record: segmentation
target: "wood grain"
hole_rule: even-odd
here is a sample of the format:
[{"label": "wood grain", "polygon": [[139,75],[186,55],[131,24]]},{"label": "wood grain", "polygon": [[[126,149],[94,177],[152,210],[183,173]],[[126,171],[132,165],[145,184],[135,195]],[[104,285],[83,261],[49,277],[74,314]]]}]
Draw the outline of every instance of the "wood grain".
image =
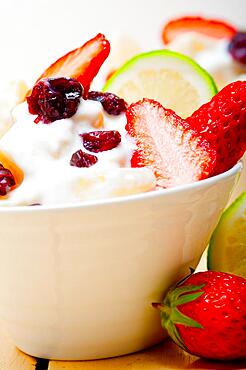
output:
[{"label": "wood grain", "polygon": [[10,338],[6,333],[2,327],[2,325],[0,325],[0,370],[34,370],[35,368],[36,363],[36,359],[29,356],[16,349]]},{"label": "wood grain", "polygon": [[168,340],[160,345],[145,351],[125,356],[103,360],[72,362],[68,362],[50,361],[48,370],[121,370],[125,369],[130,370],[178,370],[189,369],[208,370],[212,369],[217,370],[246,370],[246,363],[220,363],[201,360],[196,357],[188,355],[181,350],[169,340]]}]

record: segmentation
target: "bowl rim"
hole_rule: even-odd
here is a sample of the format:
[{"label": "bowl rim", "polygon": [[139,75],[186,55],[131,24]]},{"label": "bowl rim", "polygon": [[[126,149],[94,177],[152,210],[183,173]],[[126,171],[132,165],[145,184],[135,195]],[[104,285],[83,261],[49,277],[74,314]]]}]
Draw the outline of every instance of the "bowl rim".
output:
[{"label": "bowl rim", "polygon": [[242,160],[241,160],[230,169],[218,175],[209,178],[194,182],[182,185],[179,185],[171,188],[154,190],[147,192],[123,196],[90,200],[86,201],[65,203],[45,205],[35,206],[24,205],[22,206],[17,205],[15,206],[0,206],[0,213],[9,213],[30,212],[34,213],[38,212],[53,211],[61,210],[66,211],[73,209],[100,207],[102,206],[126,203],[138,202],[138,201],[155,199],[161,196],[171,195],[206,187],[206,186],[210,186],[216,183],[221,183],[226,179],[237,175],[241,173],[243,166]]}]

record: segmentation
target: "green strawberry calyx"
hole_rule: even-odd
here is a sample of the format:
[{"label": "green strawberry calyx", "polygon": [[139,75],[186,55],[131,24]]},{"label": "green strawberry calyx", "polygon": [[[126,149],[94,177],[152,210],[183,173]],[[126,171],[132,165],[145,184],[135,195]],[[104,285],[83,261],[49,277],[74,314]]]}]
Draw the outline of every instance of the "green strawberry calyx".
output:
[{"label": "green strawberry calyx", "polygon": [[179,324],[191,327],[198,328],[204,328],[201,324],[180,312],[177,307],[180,305],[188,303],[193,301],[200,297],[204,292],[200,290],[205,286],[204,284],[196,286],[194,285],[178,286],[175,288],[170,290],[162,303],[153,303],[152,306],[161,310],[161,324],[163,328],[167,330],[168,333],[174,342],[183,349],[187,350],[183,341],[175,325],[175,324]]}]

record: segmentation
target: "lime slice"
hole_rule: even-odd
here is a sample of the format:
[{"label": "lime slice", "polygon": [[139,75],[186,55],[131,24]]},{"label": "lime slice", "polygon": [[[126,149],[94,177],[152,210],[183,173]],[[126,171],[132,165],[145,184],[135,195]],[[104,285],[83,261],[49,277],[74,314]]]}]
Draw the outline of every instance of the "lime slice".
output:
[{"label": "lime slice", "polygon": [[225,272],[232,273],[246,278],[246,191],[237,198],[223,214],[215,230],[212,235],[209,245],[208,252],[208,269]]},{"label": "lime slice", "polygon": [[123,98],[129,103],[135,102],[143,98],[150,98],[158,101],[165,107],[173,110],[182,117],[185,118],[189,116],[203,104],[209,101],[217,92],[217,88],[211,76],[194,61],[190,58],[181,54],[167,50],[159,50],[137,55],[120,68],[106,83],[103,90],[114,93]]}]

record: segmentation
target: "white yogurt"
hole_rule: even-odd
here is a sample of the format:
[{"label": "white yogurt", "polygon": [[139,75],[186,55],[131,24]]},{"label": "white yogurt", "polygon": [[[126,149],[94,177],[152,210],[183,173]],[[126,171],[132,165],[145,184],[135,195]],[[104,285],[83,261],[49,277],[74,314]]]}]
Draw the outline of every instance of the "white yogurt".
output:
[{"label": "white yogurt", "polygon": [[0,139],[4,135],[11,126],[13,122],[11,115],[11,111],[19,102],[23,100],[26,93],[28,89],[24,81],[20,80],[15,81],[10,81],[6,83],[1,83],[0,88]]},{"label": "white yogurt", "polygon": [[[13,112],[15,122],[5,135],[0,140],[0,150],[11,157],[16,164],[24,173],[24,181],[14,190],[9,192],[6,200],[1,200],[1,205],[26,205],[35,203],[50,204],[73,202],[139,193],[155,189],[155,178],[152,172],[146,168],[130,168],[130,161],[132,150],[131,144],[127,141],[125,128],[126,120],[124,113],[117,117],[107,115],[99,102],[81,100],[77,113],[69,119],[59,120],[49,124],[34,123],[35,117],[28,112],[27,102],[18,105]],[[98,153],[90,153],[97,156],[99,162],[88,168],[78,168],[70,165],[70,160],[73,153],[80,149],[89,153],[84,147],[79,134],[86,132],[98,130],[94,126],[98,119],[102,120],[103,116],[103,130],[119,130],[122,139],[120,144],[114,149]]]}]

